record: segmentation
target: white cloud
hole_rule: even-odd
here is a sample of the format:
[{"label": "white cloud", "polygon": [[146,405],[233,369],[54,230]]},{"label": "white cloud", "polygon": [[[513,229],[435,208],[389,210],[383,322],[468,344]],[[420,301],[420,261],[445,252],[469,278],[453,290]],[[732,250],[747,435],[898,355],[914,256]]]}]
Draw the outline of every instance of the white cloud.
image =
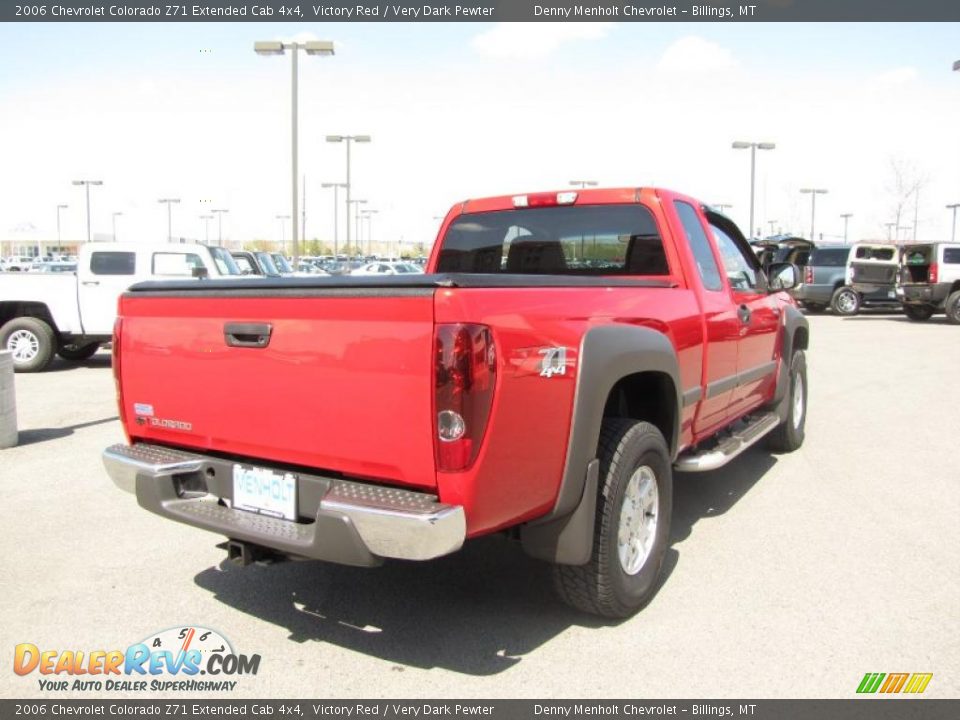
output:
[{"label": "white cloud", "polygon": [[615,23],[602,22],[540,23],[529,22],[525,23],[499,23],[492,28],[474,37],[470,44],[479,54],[498,59],[517,59],[524,60],[545,58],[557,51],[564,44],[577,41],[589,41],[603,39]]},{"label": "white cloud", "polygon": [[738,63],[730,51],[718,44],[697,36],[686,36],[677,40],[666,49],[657,64],[657,69],[663,71],[684,73],[689,72],[706,73],[732,69],[736,67]]},{"label": "white cloud", "polygon": [[903,85],[909,83],[918,78],[918,72],[915,68],[908,66],[903,66],[882,73],[874,77],[874,83],[885,85]]}]

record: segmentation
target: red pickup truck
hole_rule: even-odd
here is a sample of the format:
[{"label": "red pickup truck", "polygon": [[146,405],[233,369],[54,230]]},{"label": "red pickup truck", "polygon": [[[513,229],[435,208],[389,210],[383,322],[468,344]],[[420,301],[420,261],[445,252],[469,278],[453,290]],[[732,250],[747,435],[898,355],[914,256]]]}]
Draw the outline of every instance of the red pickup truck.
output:
[{"label": "red pickup truck", "polygon": [[794,451],[804,439],[808,326],[786,291],[798,280],[796,266],[781,263],[764,270],[732,221],[691,198],[666,190],[632,188],[539,193],[464,201],[447,213],[423,276],[268,278],[227,281],[141,283],[122,296],[112,349],[120,414],[129,443],[104,450],[104,462],[112,480],[153,513],[227,536],[228,557],[242,564],[261,559],[306,558],[370,567],[390,558],[423,560],[455,552],[469,538],[502,531],[518,539],[527,553],[555,565],[555,586],[565,601],[582,610],[620,618],[636,612],[652,595],[669,538],[673,470],[702,471],[719,467],[762,438],[776,451]]}]

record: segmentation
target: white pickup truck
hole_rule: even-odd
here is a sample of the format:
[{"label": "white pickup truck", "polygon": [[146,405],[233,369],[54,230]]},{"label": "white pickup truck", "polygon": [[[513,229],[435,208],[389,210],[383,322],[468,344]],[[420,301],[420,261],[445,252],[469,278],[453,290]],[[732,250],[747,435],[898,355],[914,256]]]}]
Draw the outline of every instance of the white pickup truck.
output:
[{"label": "white pickup truck", "polygon": [[95,243],[81,246],[76,273],[5,273],[0,276],[0,348],[12,351],[15,372],[38,372],[48,367],[56,353],[66,360],[83,360],[92,356],[102,343],[110,340],[116,316],[118,298],[130,285],[144,280],[239,276],[239,271],[228,252],[221,248],[184,244]]}]

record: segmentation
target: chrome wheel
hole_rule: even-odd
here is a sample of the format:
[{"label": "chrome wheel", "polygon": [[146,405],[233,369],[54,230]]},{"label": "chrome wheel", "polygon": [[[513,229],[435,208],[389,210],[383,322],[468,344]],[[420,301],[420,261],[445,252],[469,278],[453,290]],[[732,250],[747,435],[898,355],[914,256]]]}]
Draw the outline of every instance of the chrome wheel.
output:
[{"label": "chrome wheel", "polygon": [[36,358],[40,350],[40,340],[35,334],[27,330],[20,329],[13,332],[7,339],[6,347],[12,354],[14,361],[20,363],[29,362]]},{"label": "chrome wheel", "polygon": [[794,386],[794,390],[792,420],[793,425],[795,429],[799,429],[803,420],[804,408],[804,391],[803,376],[799,373],[795,375]]},{"label": "chrome wheel", "polygon": [[656,475],[649,466],[641,466],[633,473],[626,487],[620,513],[617,538],[619,561],[624,572],[629,575],[636,575],[644,565],[654,545],[658,521],[659,501]]},{"label": "chrome wheel", "polygon": [[853,313],[857,308],[857,303],[855,294],[851,291],[847,291],[842,293],[837,299],[837,306],[840,311],[845,314]]}]

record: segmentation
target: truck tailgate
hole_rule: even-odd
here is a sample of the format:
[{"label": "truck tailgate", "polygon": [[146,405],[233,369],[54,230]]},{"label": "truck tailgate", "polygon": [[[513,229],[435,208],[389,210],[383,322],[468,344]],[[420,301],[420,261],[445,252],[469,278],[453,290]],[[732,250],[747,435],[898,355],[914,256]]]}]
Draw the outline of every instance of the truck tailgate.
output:
[{"label": "truck tailgate", "polygon": [[[132,438],[320,469],[402,485],[432,488],[436,486],[432,432],[433,288],[404,288],[367,294],[338,290],[294,296],[281,293],[240,296],[195,293],[130,293],[121,300],[121,401],[125,424]],[[235,345],[237,341],[256,344],[255,330],[269,324],[269,340],[263,347]],[[229,338],[224,329],[252,330]]]}]

